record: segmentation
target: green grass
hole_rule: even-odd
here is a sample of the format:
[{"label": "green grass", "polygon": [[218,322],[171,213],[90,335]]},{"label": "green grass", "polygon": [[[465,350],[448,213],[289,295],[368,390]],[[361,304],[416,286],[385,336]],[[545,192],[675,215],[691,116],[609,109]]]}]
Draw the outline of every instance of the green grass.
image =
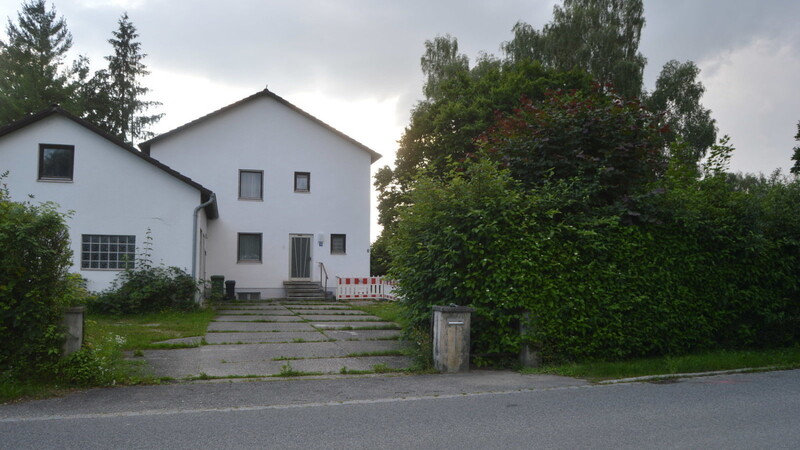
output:
[{"label": "green grass", "polygon": [[381,319],[399,324],[404,329],[407,325],[407,321],[404,316],[404,308],[402,303],[398,301],[383,301],[368,305],[352,305],[353,309],[356,309],[381,318]]},{"label": "green grass", "polygon": [[522,369],[522,373],[533,374],[537,373],[552,374],[582,378],[597,381],[653,375],[667,375],[743,369],[789,369],[800,368],[800,346],[781,349],[724,351],[718,351],[679,356],[671,356],[611,362],[597,361]]},{"label": "green grass", "polygon": [[386,356],[403,356],[405,353],[401,350],[384,350],[380,351],[364,352],[351,353],[346,355],[345,357],[363,357]]},{"label": "green grass", "polygon": [[93,314],[88,315],[86,322],[86,333],[87,341],[92,342],[100,336],[111,334],[122,336],[125,340],[121,350],[161,349],[194,347],[198,345],[186,344],[155,344],[155,342],[177,338],[200,336],[204,336],[208,325],[215,315],[215,311],[210,308],[192,312],[177,312],[155,313],[142,315],[116,316]]}]

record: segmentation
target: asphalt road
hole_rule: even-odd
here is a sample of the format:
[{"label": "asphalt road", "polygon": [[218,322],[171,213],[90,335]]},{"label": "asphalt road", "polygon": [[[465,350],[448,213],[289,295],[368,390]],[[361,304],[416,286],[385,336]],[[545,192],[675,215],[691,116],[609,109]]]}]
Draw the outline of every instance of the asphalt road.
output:
[{"label": "asphalt road", "polygon": [[53,400],[0,407],[0,449],[92,448],[299,448],[303,449],[372,448],[456,448],[460,449],[529,448],[770,448],[800,448],[800,370],[690,378],[670,383],[627,383],[611,385],[590,385],[561,378],[521,378],[515,374],[488,384],[475,383],[478,378],[437,376],[355,380],[310,380],[264,383],[211,384],[186,386],[114,389]]}]

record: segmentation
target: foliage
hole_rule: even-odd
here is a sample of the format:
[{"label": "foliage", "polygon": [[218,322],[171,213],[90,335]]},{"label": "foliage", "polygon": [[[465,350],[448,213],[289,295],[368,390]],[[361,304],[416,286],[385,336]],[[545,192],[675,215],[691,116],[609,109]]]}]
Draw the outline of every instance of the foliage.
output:
[{"label": "foliage", "polygon": [[[395,238],[389,243],[395,262],[390,274],[398,280],[412,326],[427,329],[431,305],[452,303],[474,307],[472,342],[475,362],[485,363],[517,352],[522,341],[540,348],[546,361],[609,359],[678,354],[722,348],[779,347],[800,341],[800,285],[795,277],[800,269],[800,214],[794,206],[800,199],[800,182],[779,177],[738,182],[725,175],[731,150],[724,140],[713,148],[701,174],[688,175],[680,165],[671,165],[660,184],[663,193],[642,199],[656,220],[627,226],[613,210],[586,209],[587,185],[578,179],[548,179],[525,191],[506,171],[494,167],[484,156],[465,162],[445,178],[425,176],[418,179],[411,194],[413,204],[402,210]],[[527,335],[519,336],[519,320],[526,320]]]},{"label": "foliage", "polygon": [[70,66],[65,63],[65,58],[72,45],[72,37],[63,17],[58,18],[54,9],[48,9],[45,0],[30,0],[23,4],[16,23],[9,20],[6,29],[9,42],[0,42],[0,125],[19,119],[26,114],[42,110],[56,104],[127,142],[152,137],[147,128],[162,118],[163,114],[144,114],[149,108],[159,106],[159,102],[143,100],[150,90],[141,84],[143,77],[149,74],[143,61],[146,55],[142,53],[136,29],[125,12],[118,22],[118,27],[109,41],[115,53],[106,57],[109,67],[89,75],[89,59],[80,55]]},{"label": "foliage", "polygon": [[[476,139],[494,123],[496,113],[510,113],[519,103],[521,96],[536,101],[544,99],[547,91],[551,89],[584,89],[590,87],[590,78],[583,72],[557,72],[546,69],[536,62],[525,61],[509,66],[489,57],[483,57],[469,70],[459,63],[451,66],[445,77],[429,79],[427,83],[437,87],[425,89],[435,91],[435,97],[428,97],[416,105],[412,112],[411,121],[400,140],[395,169],[384,167],[375,175],[375,185],[379,192],[379,221],[390,233],[397,216],[397,207],[408,202],[408,193],[411,182],[422,168],[441,175],[447,170],[447,160],[461,158],[477,149]],[[438,57],[425,56],[439,61],[446,60],[450,56],[443,55]],[[457,48],[457,41],[453,39],[449,49]],[[455,60],[461,61],[467,58],[462,55]],[[434,49],[429,46],[426,55]],[[447,47],[442,44],[433,48]]]},{"label": "foliage", "polygon": [[681,63],[675,60],[671,60],[665,64],[656,82],[656,87],[652,94],[647,96],[644,103],[652,111],[663,114],[662,122],[667,126],[666,133],[666,140],[669,144],[679,138],[683,140],[691,150],[694,161],[698,161],[705,155],[708,148],[715,143],[717,131],[715,121],[711,116],[711,111],[703,106],[700,101],[705,89],[701,82],[697,80],[700,70],[692,61]]},{"label": "foliage", "polygon": [[126,370],[122,361],[122,354],[119,348],[126,342],[122,336],[110,334],[93,343],[88,343],[80,350],[64,358],[54,365],[54,375],[62,383],[77,386],[99,386],[112,385],[125,380],[127,376]]},{"label": "foliage", "polygon": [[88,71],[88,62],[84,57],[80,57],[71,65],[66,65],[64,60],[72,44],[72,34],[68,31],[65,19],[57,16],[55,9],[48,9],[45,0],[31,0],[22,4],[16,23],[8,20],[6,28],[7,42],[0,42],[0,125],[19,119],[28,113],[44,109],[57,102],[66,109],[79,114],[81,109],[80,100],[74,95]]},{"label": "foliage", "polygon": [[593,380],[614,379],[658,375],[670,375],[735,370],[770,370],[795,369],[800,367],[800,345],[785,348],[754,350],[723,350],[688,354],[688,355],[633,359],[621,361],[588,361],[584,362],[524,369],[522,373],[543,373],[574,377],[588,378]]},{"label": "foliage", "polygon": [[647,60],[638,50],[642,29],[645,23],[643,2],[639,0],[564,0],[563,6],[555,5],[553,11],[553,20],[540,31],[523,22],[519,22],[513,27],[514,38],[502,45],[507,60],[513,62],[525,60],[539,60],[547,67],[562,71],[581,69],[591,74],[602,86],[611,85],[625,98],[631,99],[641,95],[643,71]]},{"label": "foliage", "polygon": [[[793,148],[793,154],[791,159],[795,162],[790,170],[791,173],[796,175],[800,174],[800,145]],[[798,130],[795,136],[795,141],[800,142],[800,122],[799,120],[797,127]]]},{"label": "foliage", "polygon": [[88,305],[91,312],[119,315],[124,314],[134,314],[172,310],[195,310],[198,306],[193,297],[197,290],[197,286],[191,276],[181,269],[174,267],[153,267],[145,266],[125,270],[117,278],[111,288],[103,292],[92,302]]},{"label": "foliage", "polygon": [[388,252],[386,235],[381,235],[370,245],[370,270],[371,276],[382,276],[388,273],[390,257]]},{"label": "foliage", "polygon": [[662,137],[656,119],[636,101],[628,101],[598,89],[593,92],[566,92],[559,90],[547,92],[543,101],[536,103],[524,98],[522,104],[511,113],[499,117],[496,124],[479,139],[489,154],[509,168],[512,176],[529,189],[554,179],[570,179],[578,181],[592,190],[590,204],[600,206],[613,204],[637,193],[656,180],[665,168],[665,160],[662,154]]},{"label": "foliage", "polygon": [[67,277],[67,271],[71,264],[68,230],[65,224],[65,216],[57,211],[55,205],[48,203],[37,205],[10,201],[5,186],[0,189],[0,252],[3,256],[0,260],[0,343],[0,370],[11,370],[21,374],[27,371],[35,371],[60,356],[63,337],[60,327],[62,311],[70,287]]},{"label": "foliage", "polygon": [[106,57],[109,69],[98,71],[92,81],[98,85],[93,88],[96,109],[90,112],[90,119],[104,127],[111,133],[130,143],[136,140],[152,137],[152,133],[147,131],[147,127],[159,121],[164,114],[144,115],[143,113],[152,107],[160,105],[159,102],[142,100],[150,90],[141,84],[141,78],[150,74],[142,60],[147,56],[141,52],[141,44],[135,40],[139,35],[125,12],[118,22],[118,29],[113,32],[113,38],[108,41],[114,49],[114,54]]}]

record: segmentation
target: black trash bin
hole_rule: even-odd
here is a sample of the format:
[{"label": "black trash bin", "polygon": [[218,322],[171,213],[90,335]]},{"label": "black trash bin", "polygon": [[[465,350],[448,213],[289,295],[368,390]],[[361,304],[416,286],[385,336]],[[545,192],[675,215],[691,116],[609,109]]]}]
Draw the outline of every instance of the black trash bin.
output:
[{"label": "black trash bin", "polygon": [[235,300],[235,280],[227,280],[225,282],[226,296],[225,295],[226,300]]}]

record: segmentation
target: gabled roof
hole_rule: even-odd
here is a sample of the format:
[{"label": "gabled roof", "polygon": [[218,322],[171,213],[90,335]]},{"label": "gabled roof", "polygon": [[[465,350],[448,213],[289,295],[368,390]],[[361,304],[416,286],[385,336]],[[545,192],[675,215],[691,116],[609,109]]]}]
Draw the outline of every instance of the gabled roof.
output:
[{"label": "gabled roof", "polygon": [[[53,105],[48,109],[30,115],[0,128],[0,139],[9,134],[26,127],[50,116],[57,115],[64,117],[86,128],[120,148],[130,153],[165,172],[171,176],[199,190],[201,194],[201,199],[203,203],[207,202],[213,195],[212,191],[153,158],[139,151],[135,148],[87,121],[77,117],[57,105]],[[208,218],[214,218],[218,217],[218,210],[216,200],[215,200],[205,208]]]},{"label": "gabled roof", "polygon": [[147,141],[140,143],[139,146],[145,154],[150,154],[150,146],[154,143],[205,122],[211,119],[248,102],[264,97],[272,99],[288,107],[303,116],[327,129],[347,141],[359,148],[369,153],[373,163],[383,156],[368,147],[320,120],[267,89],[265,89],[254,94],[181,126]]}]

